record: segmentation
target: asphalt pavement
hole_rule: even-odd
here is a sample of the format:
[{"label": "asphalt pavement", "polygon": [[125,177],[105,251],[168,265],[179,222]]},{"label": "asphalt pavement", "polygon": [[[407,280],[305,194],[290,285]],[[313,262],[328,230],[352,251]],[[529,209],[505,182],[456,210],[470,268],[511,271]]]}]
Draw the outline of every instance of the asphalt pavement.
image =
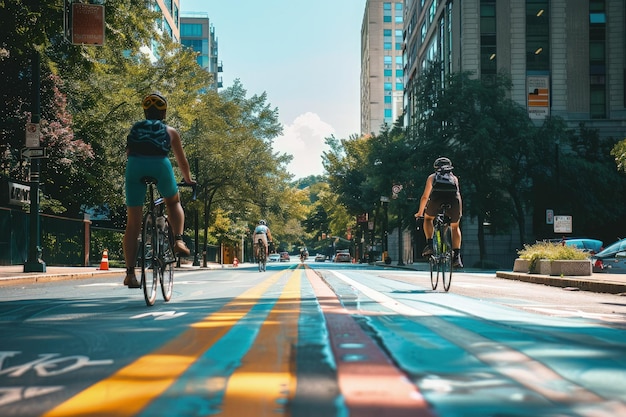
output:
[{"label": "asphalt pavement", "polygon": [[[589,276],[554,276],[505,271],[488,271],[468,268],[460,271],[468,273],[476,272],[489,273],[493,272],[494,277],[522,281],[537,284],[564,288],[570,290],[575,290],[626,295],[626,274],[594,273]],[[111,268],[102,271],[99,267],[78,267],[46,266],[46,272],[24,272],[24,265],[11,265],[9,266],[0,266],[0,286],[30,284],[60,280],[80,279],[98,277],[122,278],[125,272],[123,268]],[[378,261],[377,266],[424,271],[428,271],[428,263],[419,263],[400,265],[396,263],[386,264]],[[188,264],[181,266],[178,270],[231,268],[234,266],[211,263],[204,267],[192,266]]]}]

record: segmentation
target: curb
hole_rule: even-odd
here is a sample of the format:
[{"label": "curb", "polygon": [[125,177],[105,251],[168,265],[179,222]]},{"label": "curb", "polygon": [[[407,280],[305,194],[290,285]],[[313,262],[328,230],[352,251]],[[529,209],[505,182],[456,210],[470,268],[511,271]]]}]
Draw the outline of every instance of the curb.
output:
[{"label": "curb", "polygon": [[622,294],[626,294],[626,284],[622,284],[618,283],[601,280],[591,280],[574,277],[556,277],[541,275],[497,271],[495,277],[551,286],[599,293]]},{"label": "curb", "polygon": [[83,271],[46,274],[38,273],[24,273],[26,275],[5,277],[0,278],[0,287],[7,286],[25,284],[31,284],[43,282],[49,282],[67,280],[74,280],[98,277],[118,277],[124,274],[125,269],[120,269],[118,270],[109,270],[108,272],[104,272],[97,270],[90,272]]}]

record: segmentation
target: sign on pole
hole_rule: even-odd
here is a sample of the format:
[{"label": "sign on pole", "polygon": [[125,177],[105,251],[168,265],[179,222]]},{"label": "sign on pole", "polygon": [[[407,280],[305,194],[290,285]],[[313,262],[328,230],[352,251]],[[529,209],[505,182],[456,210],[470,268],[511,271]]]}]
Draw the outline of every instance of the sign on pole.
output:
[{"label": "sign on pole", "polygon": [[100,5],[80,3],[73,3],[71,10],[71,42],[75,45],[93,45],[100,46],[104,45],[105,33],[104,5]]},{"label": "sign on pole", "polygon": [[24,148],[21,150],[21,154],[22,158],[35,159],[47,158],[46,152],[46,148],[44,147],[33,147],[29,148]]},{"label": "sign on pole", "polygon": [[26,135],[25,146],[30,148],[31,147],[40,147],[40,123],[26,123]]},{"label": "sign on pole", "polygon": [[572,216],[562,215],[555,215],[554,218],[554,233],[572,233]]}]

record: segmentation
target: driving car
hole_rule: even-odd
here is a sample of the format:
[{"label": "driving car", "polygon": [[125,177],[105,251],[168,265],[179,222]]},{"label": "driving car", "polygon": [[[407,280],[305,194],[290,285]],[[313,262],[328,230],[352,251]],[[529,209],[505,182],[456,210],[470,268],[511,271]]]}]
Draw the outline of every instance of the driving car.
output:
[{"label": "driving car", "polygon": [[316,263],[317,262],[325,262],[326,260],[326,256],[323,254],[317,254],[314,259]]},{"label": "driving car", "polygon": [[277,253],[271,253],[269,256],[268,260],[271,262],[279,262],[280,260],[280,255]]},{"label": "driving car", "polygon": [[624,273],[626,273],[626,237],[625,239],[621,239],[608,246],[604,249],[591,257],[593,272]]},{"label": "driving car", "polygon": [[280,261],[283,262],[289,262],[290,260],[290,256],[288,252],[280,252]]},{"label": "driving car", "polygon": [[345,262],[350,263],[351,261],[351,257],[349,253],[343,253],[339,252],[341,253],[337,253],[334,259],[334,262]]}]

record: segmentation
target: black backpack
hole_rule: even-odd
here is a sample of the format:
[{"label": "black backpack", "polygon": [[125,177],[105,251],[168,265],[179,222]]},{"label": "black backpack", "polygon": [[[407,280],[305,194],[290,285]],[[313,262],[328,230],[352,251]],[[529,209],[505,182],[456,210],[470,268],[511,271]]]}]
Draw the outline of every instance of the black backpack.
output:
[{"label": "black backpack", "polygon": [[158,155],[167,156],[171,148],[171,140],[167,130],[166,124],[159,120],[143,120],[134,124],[127,138],[127,147],[131,154],[138,155],[143,155],[154,156]]},{"label": "black backpack", "polygon": [[436,171],[433,179],[432,190],[439,192],[458,192],[458,186],[453,174],[452,173],[452,169],[448,167],[442,167]]}]

